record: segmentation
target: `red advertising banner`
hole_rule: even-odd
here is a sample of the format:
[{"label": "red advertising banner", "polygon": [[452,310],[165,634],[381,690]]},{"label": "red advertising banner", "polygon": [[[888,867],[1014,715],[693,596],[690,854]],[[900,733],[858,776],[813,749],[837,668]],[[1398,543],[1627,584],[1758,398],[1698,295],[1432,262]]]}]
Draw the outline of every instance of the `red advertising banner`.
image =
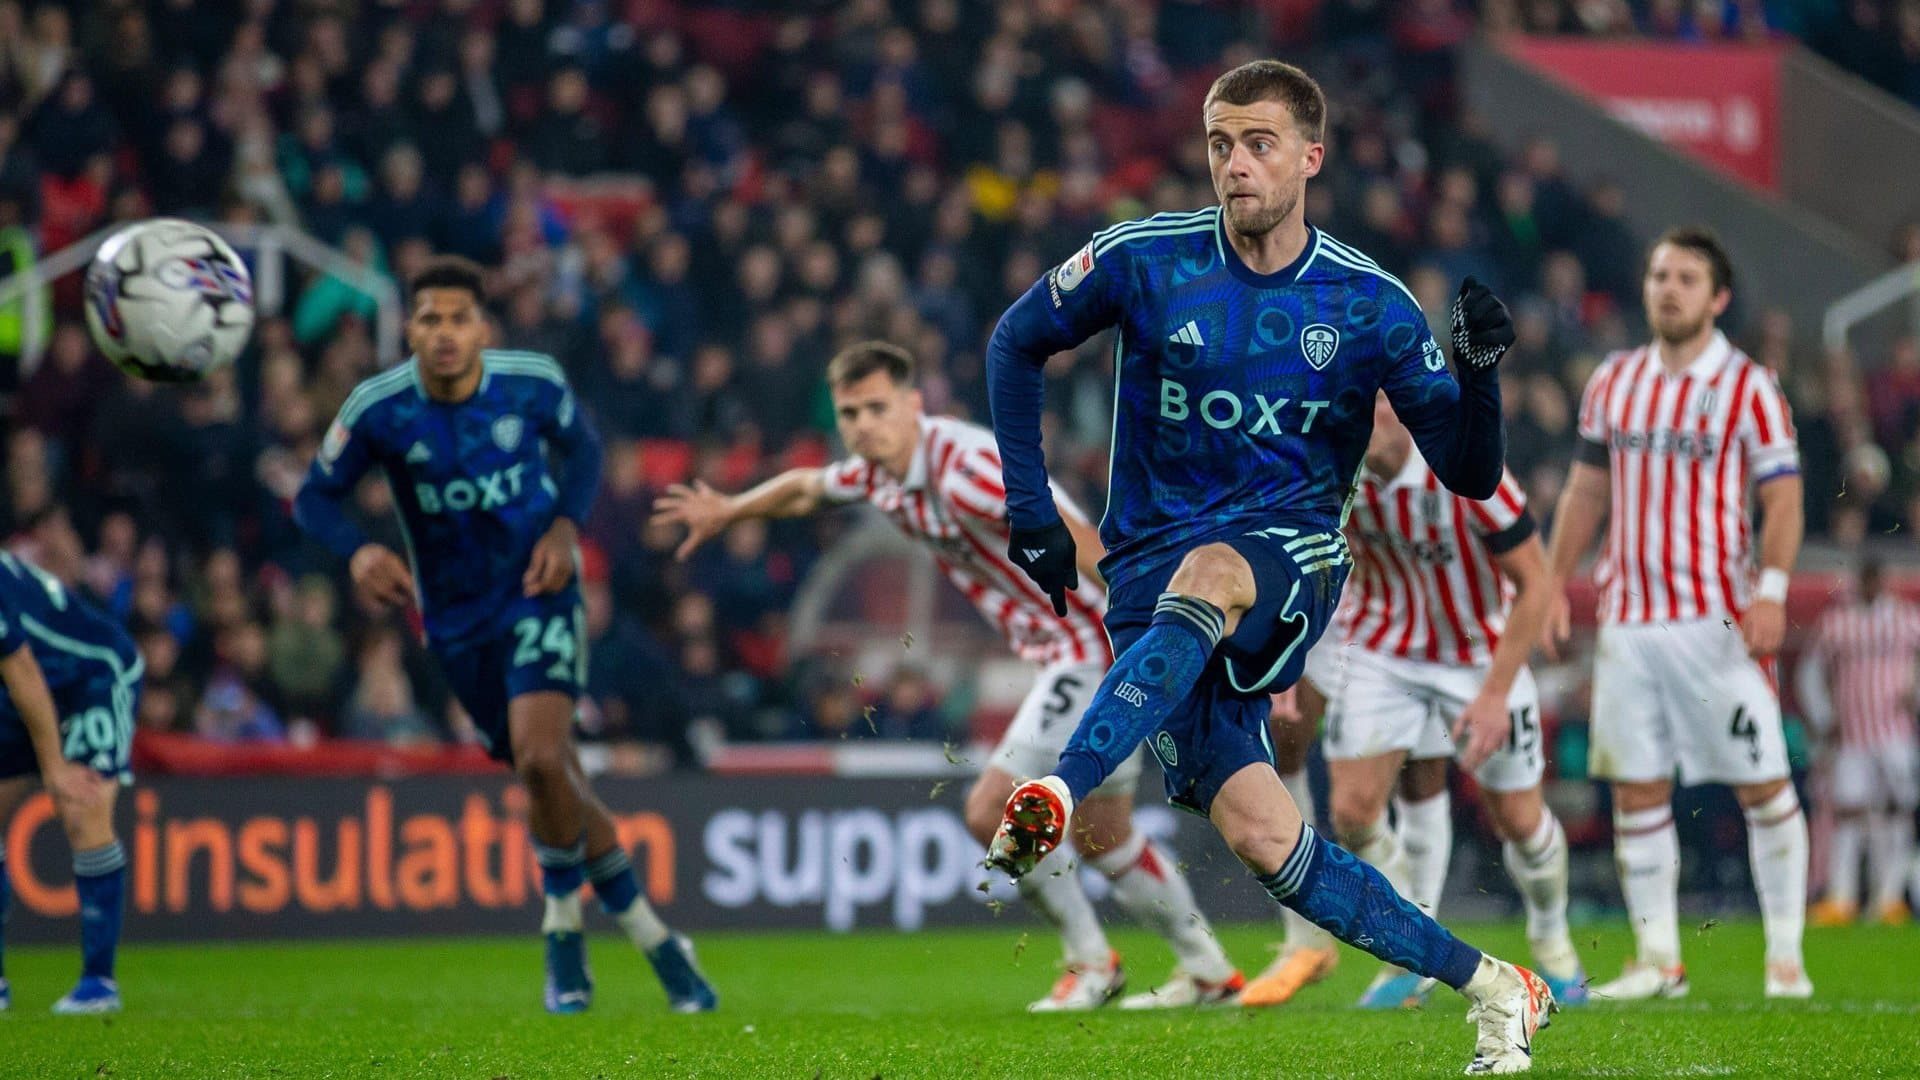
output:
[{"label": "red advertising banner", "polygon": [[1601,103],[1612,116],[1763,190],[1776,190],[1779,157],[1781,48],[1770,45],[1701,45],[1646,42],[1621,43],[1552,38],[1513,38],[1505,46],[1512,55]]}]

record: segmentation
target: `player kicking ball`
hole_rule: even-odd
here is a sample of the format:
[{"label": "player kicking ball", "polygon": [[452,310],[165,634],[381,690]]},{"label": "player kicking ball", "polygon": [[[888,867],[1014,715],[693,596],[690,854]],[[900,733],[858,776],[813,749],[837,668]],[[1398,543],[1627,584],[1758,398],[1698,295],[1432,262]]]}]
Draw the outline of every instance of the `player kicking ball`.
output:
[{"label": "player kicking ball", "polygon": [[[551,357],[482,348],[491,333],[482,304],[481,271],[463,259],[436,258],[415,278],[407,333],[413,359],[361,383],[341,407],[295,503],[302,528],[350,563],[351,579],[362,596],[391,608],[420,603],[430,647],[492,756],[513,767],[529,792],[531,828],[545,893],[546,1008],[557,1014],[587,1010],[593,994],[582,931],[582,884],[590,880],[603,905],[652,964],[675,1012],[714,1009],[717,996],[695,964],[690,942],[670,932],[644,898],[608,812],[592,793],[572,742],[573,709],[585,683],[584,615],[576,581],[577,530],[590,508],[599,473],[599,442]],[[342,508],[363,476],[376,465],[387,472],[410,560],[368,539]]]},{"label": "player kicking ball", "polygon": [[[1802,478],[1789,408],[1774,375],[1733,347],[1714,324],[1732,301],[1733,265],[1716,237],[1703,228],[1668,231],[1652,248],[1643,278],[1644,311],[1655,336],[1651,345],[1606,357],[1586,386],[1578,416],[1578,447],[1555,517],[1549,564],[1558,582],[1570,577],[1606,519],[1610,527],[1596,570],[1600,626],[1593,678],[1591,774],[1612,781],[1616,856],[1638,953],[1619,978],[1592,988],[1595,999],[1634,1000],[1683,997],[1689,989],[1681,960],[1677,894],[1680,850],[1671,805],[1673,781],[1730,784],[1747,820],[1751,866],[1766,936],[1765,997],[1795,999],[1813,994],[1802,958],[1809,852],[1805,818],[1792,783],[1777,693],[1765,667],[1784,638],[1786,587],[1803,535]],[[1764,515],[1756,586],[1749,509],[1750,487]],[[1550,628],[1556,641],[1567,637],[1568,610],[1562,593]]]},{"label": "player kicking ball", "polygon": [[[115,976],[115,957],[122,924],[126,855],[114,831],[113,814],[118,788],[131,782],[129,763],[142,662],[130,638],[111,618],[68,590],[58,577],[11,554],[0,552],[0,677],[6,692],[0,703],[0,837],[4,838],[15,811],[33,790],[36,777],[48,790],[71,847],[80,914],[82,973],[74,988],[52,1006],[55,1014],[78,1015],[119,1012],[122,1004]],[[4,842],[0,838],[0,928],[10,899]],[[0,965],[0,1012],[10,1008],[10,989]],[[71,531],[62,518],[42,521],[35,531]]]},{"label": "player kicking ball", "polygon": [[1303,819],[1276,772],[1266,733],[1271,692],[1293,684],[1336,607],[1351,563],[1340,531],[1349,487],[1370,439],[1374,394],[1383,388],[1441,481],[1472,499],[1492,497],[1501,479],[1504,448],[1496,365],[1514,333],[1503,304],[1475,281],[1465,282],[1453,310],[1457,382],[1414,297],[1373,262],[1304,221],[1305,184],[1322,167],[1326,100],[1315,82],[1293,65],[1264,60],[1233,69],[1215,82],[1204,101],[1205,138],[1218,207],[1110,227],[1012,304],[989,341],[989,388],[1011,519],[1010,556],[1048,595],[1062,599],[1077,581],[1076,543],[1051,499],[1040,440],[1045,361],[1107,327],[1118,327],[1116,406],[1102,568],[1110,589],[1107,628],[1119,655],[1051,774],[1020,786],[1009,801],[989,861],[1020,877],[1064,839],[1076,806],[1144,740],[1160,760],[1169,801],[1208,818],[1274,899],[1373,955],[1462,991],[1479,1032],[1471,1074],[1527,1070],[1533,1038],[1555,1005],[1540,977],[1472,949],[1398,894],[1380,872],[1319,836]]},{"label": "player kicking ball", "polygon": [[[1339,632],[1321,640],[1308,660],[1307,676],[1327,697],[1324,744],[1335,832],[1344,846],[1382,871],[1395,887],[1429,913],[1436,913],[1453,843],[1445,773],[1449,757],[1474,774],[1502,847],[1504,864],[1524,899],[1529,943],[1539,970],[1561,1005],[1586,1001],[1585,979],[1567,925],[1568,857],[1565,833],[1542,797],[1544,751],[1537,690],[1526,660],[1552,605],[1553,587],[1536,527],[1517,481],[1507,474],[1492,498],[1475,501],[1446,491],[1381,395],[1346,534],[1355,563]],[[1367,1009],[1423,1004],[1433,981],[1389,966],[1359,1001]],[[1388,803],[1404,766],[1412,783],[1398,804],[1399,830],[1388,825]]]},{"label": "player kicking ball", "polygon": [[[674,486],[657,501],[654,522],[684,525],[689,534],[676,553],[683,558],[739,520],[804,516],[861,501],[878,508],[905,536],[929,547],[946,576],[1004,636],[1015,654],[1042,666],[1038,679],[966,800],[965,821],[984,846],[994,838],[1005,799],[1020,778],[1050,769],[1113,659],[1102,623],[1107,601],[1094,568],[1101,548],[1093,528],[1063,492],[1053,491],[1064,524],[1078,539],[1087,582],[1048,599],[1001,553],[1009,541],[1000,459],[989,431],[952,418],[925,415],[910,352],[882,341],[851,345],[828,363],[827,376],[841,439],[854,456],[823,469],[792,469],[740,495],[726,496],[701,483]],[[1244,983],[1217,942],[1174,858],[1130,825],[1142,755],[1134,752],[1088,793],[1075,822],[1074,845],[1111,883],[1120,906],[1166,939],[1179,961],[1172,981],[1152,991],[1120,999],[1124,1009],[1225,1003]],[[1019,881],[1020,894],[1060,931],[1067,968],[1048,995],[1029,1006],[1035,1012],[1087,1010],[1120,996],[1125,974],[1082,887],[1071,853],[1062,850]]]}]

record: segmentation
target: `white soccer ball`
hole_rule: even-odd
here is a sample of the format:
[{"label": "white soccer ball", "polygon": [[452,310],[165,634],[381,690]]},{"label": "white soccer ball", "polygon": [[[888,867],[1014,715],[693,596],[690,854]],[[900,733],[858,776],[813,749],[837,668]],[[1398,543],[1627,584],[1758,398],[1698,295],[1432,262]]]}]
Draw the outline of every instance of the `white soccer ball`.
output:
[{"label": "white soccer ball", "polygon": [[107,239],[94,258],[85,279],[87,323],[96,346],[119,368],[137,377],[158,382],[189,382],[235,360],[246,344],[254,322],[253,293],[249,270],[230,246],[210,229],[179,219],[154,219],[129,225]]}]

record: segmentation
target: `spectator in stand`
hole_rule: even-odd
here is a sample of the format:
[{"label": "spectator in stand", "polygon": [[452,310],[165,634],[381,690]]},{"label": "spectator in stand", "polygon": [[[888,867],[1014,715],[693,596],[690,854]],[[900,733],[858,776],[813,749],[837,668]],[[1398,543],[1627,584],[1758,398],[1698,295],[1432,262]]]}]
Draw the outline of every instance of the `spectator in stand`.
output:
[{"label": "spectator in stand", "polygon": [[348,699],[340,727],[342,737],[402,745],[437,742],[440,736],[428,716],[416,703],[411,684],[402,663],[403,653],[400,635],[387,626],[374,629],[360,650],[357,660],[357,684]]}]

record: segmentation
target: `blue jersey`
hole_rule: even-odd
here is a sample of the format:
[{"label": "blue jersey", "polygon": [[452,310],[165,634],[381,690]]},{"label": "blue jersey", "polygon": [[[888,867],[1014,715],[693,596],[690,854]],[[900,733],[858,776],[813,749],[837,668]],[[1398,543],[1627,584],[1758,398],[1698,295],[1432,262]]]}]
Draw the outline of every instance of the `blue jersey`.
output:
[{"label": "blue jersey", "polygon": [[1250,270],[1227,243],[1219,207],[1162,215],[1112,226],[1032,287],[1006,311],[989,344],[990,390],[1014,525],[1031,528],[1056,520],[1039,453],[1040,365],[1109,326],[1116,327],[1115,394],[1107,511],[1100,532],[1109,554],[1102,570],[1117,585],[1209,541],[1279,524],[1317,532],[1339,530],[1370,435],[1374,395],[1383,388],[1441,478],[1472,498],[1490,495],[1502,472],[1498,379],[1490,374],[1457,382],[1412,293],[1368,257],[1309,226],[1306,248],[1294,264],[1269,275]]},{"label": "blue jersey", "polygon": [[[123,628],[99,608],[70,593],[57,578],[16,555],[0,551],[0,655],[11,655],[27,645],[57,703],[70,691],[92,682],[135,684],[140,676],[140,654]],[[11,726],[20,720],[9,694],[0,693],[0,726]]]},{"label": "blue jersey", "polygon": [[455,404],[429,399],[412,361],[362,382],[349,397],[329,430],[295,504],[301,527],[346,559],[367,540],[341,509],[362,477],[374,466],[385,470],[399,513],[429,638],[437,644],[451,644],[506,632],[500,621],[522,595],[522,581],[534,546],[560,516],[583,524],[599,478],[599,442],[555,360],[540,354],[489,350],[482,353],[483,375],[473,396]]}]

